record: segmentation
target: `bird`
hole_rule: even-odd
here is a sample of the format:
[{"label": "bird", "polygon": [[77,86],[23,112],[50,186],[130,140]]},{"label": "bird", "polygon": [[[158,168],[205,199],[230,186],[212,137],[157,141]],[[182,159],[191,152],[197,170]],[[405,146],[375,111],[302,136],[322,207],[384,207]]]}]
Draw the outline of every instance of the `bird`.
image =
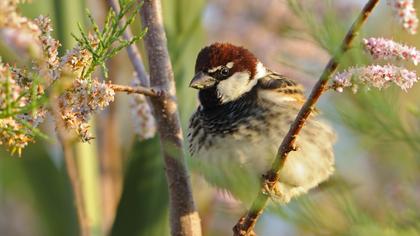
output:
[{"label": "bird", "polygon": [[[261,187],[261,176],[269,170],[277,152],[279,146],[289,129],[297,114],[306,100],[303,86],[296,82],[267,68],[254,54],[245,48],[228,43],[214,43],[206,47],[202,48],[197,57],[195,67],[195,75],[188,86],[198,90],[199,105],[189,120],[188,135],[189,149],[192,159],[207,182],[244,203],[250,204]],[[334,130],[323,120],[318,118],[319,114],[312,114],[307,121],[298,136],[296,142],[297,149],[289,154],[280,173],[279,180],[274,186],[274,191],[270,194],[278,203],[285,204],[292,199],[307,192],[329,178],[334,173],[334,155],[333,148],[336,138]]]}]

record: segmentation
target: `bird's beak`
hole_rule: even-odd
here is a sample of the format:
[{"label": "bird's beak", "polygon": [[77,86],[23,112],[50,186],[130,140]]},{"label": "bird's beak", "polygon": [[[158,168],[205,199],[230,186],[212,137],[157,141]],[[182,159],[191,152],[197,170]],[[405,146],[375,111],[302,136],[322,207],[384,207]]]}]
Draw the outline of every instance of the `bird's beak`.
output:
[{"label": "bird's beak", "polygon": [[194,77],[190,83],[190,85],[189,86],[196,89],[204,89],[209,88],[215,85],[217,81],[216,79],[200,71]]}]

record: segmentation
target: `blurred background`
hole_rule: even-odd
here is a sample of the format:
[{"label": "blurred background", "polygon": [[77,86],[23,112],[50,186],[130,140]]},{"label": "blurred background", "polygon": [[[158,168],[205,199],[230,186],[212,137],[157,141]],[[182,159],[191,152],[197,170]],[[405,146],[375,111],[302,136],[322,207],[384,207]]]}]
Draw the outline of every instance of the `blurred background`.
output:
[{"label": "blurred background", "polygon": [[[286,206],[271,206],[257,226],[257,234],[266,236],[285,235],[420,235],[420,86],[416,85],[408,93],[392,88],[382,91],[362,89],[358,94],[329,92],[321,100],[319,107],[325,119],[335,127],[339,137],[335,149],[337,163],[335,176],[328,182]],[[285,0],[176,0],[162,0],[163,13],[171,58],[177,83],[181,119],[185,130],[189,117],[197,105],[196,91],[187,87],[192,77],[196,54],[203,46],[216,41],[229,42],[249,48],[270,68],[304,84],[308,91],[318,78],[330,55],[337,47],[365,1],[346,0],[324,1],[310,0],[289,2]],[[168,235],[168,199],[162,161],[157,138],[140,140],[133,131],[138,121],[130,117],[129,96],[121,93],[110,108],[94,117],[92,124],[97,138],[90,144],[77,144],[75,148],[78,171],[84,180],[83,185],[85,204],[90,217],[91,235],[139,236],[144,235]],[[73,236],[79,234],[77,217],[72,190],[61,151],[51,122],[47,122],[42,128],[51,138],[47,140],[41,139],[24,150],[21,158],[9,155],[4,149],[0,149],[0,236]],[[104,0],[35,0],[20,7],[24,15],[32,18],[42,14],[53,18],[55,35],[63,45],[61,54],[76,44],[69,33],[77,33],[77,21],[88,26],[85,8],[89,8],[99,25],[109,8]],[[201,178],[193,160],[188,158],[193,185],[194,195],[202,220],[204,235],[231,235],[231,229],[244,211],[240,204],[209,185]],[[360,36],[382,36],[420,47],[420,36],[412,36],[401,30],[385,0],[381,2]],[[124,50],[108,63],[111,81],[121,84],[130,84],[134,77],[132,68]],[[345,57],[339,69],[369,63],[369,58],[361,51],[360,39]],[[0,54],[5,62],[19,63],[20,55],[0,39]],[[134,32],[140,32],[140,22],[135,22],[132,28]],[[142,41],[138,45],[143,52]]]}]

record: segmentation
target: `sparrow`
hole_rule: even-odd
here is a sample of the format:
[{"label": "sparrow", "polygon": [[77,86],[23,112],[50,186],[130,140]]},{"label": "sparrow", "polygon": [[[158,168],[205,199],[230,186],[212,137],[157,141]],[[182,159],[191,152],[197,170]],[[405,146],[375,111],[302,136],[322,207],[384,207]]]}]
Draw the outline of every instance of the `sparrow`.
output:
[{"label": "sparrow", "polygon": [[[218,188],[225,190],[244,203],[250,203],[260,188],[261,177],[271,166],[280,144],[306,99],[301,85],[267,68],[247,49],[227,43],[215,43],[202,49],[197,56],[195,68],[195,74],[189,86],[198,90],[199,106],[190,119],[188,136],[189,150],[193,160],[199,165],[199,170],[207,181]],[[280,178],[272,195],[281,203],[287,203],[293,198],[305,193],[330,177],[334,171],[334,162],[333,145],[335,141],[335,133],[327,124],[317,118],[315,114],[310,117],[298,136],[296,142],[297,150],[290,153],[280,173]]]}]

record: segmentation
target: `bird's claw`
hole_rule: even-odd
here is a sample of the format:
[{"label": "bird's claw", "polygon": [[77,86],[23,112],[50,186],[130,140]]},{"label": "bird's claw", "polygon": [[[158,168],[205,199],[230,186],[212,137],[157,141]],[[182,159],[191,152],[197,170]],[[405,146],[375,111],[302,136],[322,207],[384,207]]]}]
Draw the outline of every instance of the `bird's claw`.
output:
[{"label": "bird's claw", "polygon": [[270,197],[276,196],[278,193],[278,191],[277,184],[273,183],[268,180],[266,180],[263,185],[263,189],[262,190],[263,194],[268,195]]}]

